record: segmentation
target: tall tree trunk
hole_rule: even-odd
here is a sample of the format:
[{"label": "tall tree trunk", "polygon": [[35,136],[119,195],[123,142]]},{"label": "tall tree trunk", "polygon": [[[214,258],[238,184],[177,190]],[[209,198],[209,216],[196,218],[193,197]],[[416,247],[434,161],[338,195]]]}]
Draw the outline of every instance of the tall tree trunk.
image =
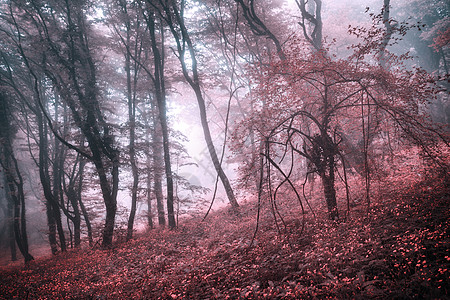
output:
[{"label": "tall tree trunk", "polygon": [[[195,50],[188,31],[185,25],[183,13],[184,11],[184,2],[181,3],[182,7],[179,10],[176,2],[173,2],[171,6],[164,6],[165,19],[177,44],[177,50],[184,77],[195,93],[200,113],[200,117],[204,135],[205,141],[207,145],[210,156],[214,166],[223,185],[230,203],[233,208],[238,208],[239,206],[228,178],[224,172],[216,152],[211,135],[207,116],[205,100],[201,91],[200,82],[197,66],[197,62]],[[189,53],[191,64],[190,70],[191,68],[192,75],[190,75],[186,62],[186,48]]]},{"label": "tall tree trunk", "polygon": [[[61,216],[58,200],[59,193],[55,194],[57,187],[53,186],[53,191],[50,181],[48,142],[48,131],[47,126],[43,119],[42,113],[39,108],[39,103],[36,103],[37,108],[36,113],[39,135],[39,157],[38,164],[40,180],[43,189],[46,202],[46,205],[49,230],[49,242],[54,255],[57,251],[56,232],[58,232],[60,243],[61,251],[66,251],[66,246],[65,237],[62,225]],[[53,174],[54,177],[61,173],[57,170],[57,174]],[[40,101],[38,97],[36,97],[36,101]],[[55,168],[56,161],[53,161]],[[59,151],[56,148],[55,151]]]},{"label": "tall tree trunk", "polygon": [[[156,177],[156,168],[158,167],[156,164],[156,157],[154,156],[157,150],[155,138],[155,123],[153,120],[153,126],[150,126],[150,112],[154,109],[146,109],[146,113],[144,115],[144,121],[146,130],[145,147],[144,151],[146,156],[146,190],[147,212],[147,216],[148,228],[153,229],[154,227],[153,217],[152,198],[153,192],[152,184]],[[162,218],[164,221],[164,211],[162,211]],[[162,186],[160,189],[161,192],[160,196],[162,197]],[[161,202],[162,204],[162,199],[157,203]],[[153,160],[152,157],[152,152],[153,154]],[[153,118],[154,120],[154,113]],[[156,188],[156,181],[155,186]],[[159,210],[158,215],[159,217]]]},{"label": "tall tree trunk", "polygon": [[89,245],[93,247],[93,240],[92,227],[87,210],[82,200],[82,192],[84,173],[84,169],[86,162],[85,158],[81,158],[80,162],[79,171],[79,178],[77,192],[77,198],[87,229]]},{"label": "tall tree trunk", "polygon": [[74,227],[74,241],[75,247],[79,247],[81,244],[81,217],[80,212],[75,199],[75,202],[72,203],[72,205],[76,205],[74,208],[74,217],[73,221]]},{"label": "tall tree trunk", "polygon": [[[16,204],[15,206],[14,215],[15,222],[14,223],[14,228],[17,242],[20,250],[24,257],[26,263],[34,259],[29,252],[27,231],[26,226],[26,216],[25,201],[25,197],[23,189],[23,180],[19,174],[19,182],[17,185],[17,193],[18,197],[13,197]],[[15,166],[17,172],[18,170],[18,166],[15,160]],[[10,191],[13,192],[13,190]]]},{"label": "tall tree trunk", "polygon": [[169,135],[168,131],[167,120],[165,110],[165,103],[162,108],[164,109],[164,113],[161,113],[162,109],[160,109],[160,121],[162,126],[163,139],[163,143],[164,161],[166,178],[167,192],[167,197],[166,201],[167,205],[168,225],[172,229],[176,227],[176,224],[174,212],[174,188],[172,172],[171,167],[170,150],[169,143]]},{"label": "tall tree trunk", "polygon": [[[128,112],[129,124],[130,128],[129,137],[129,154],[131,167],[132,171],[133,181],[131,192],[131,206],[130,213],[127,226],[127,235],[126,239],[129,240],[132,238],[137,204],[137,194],[139,181],[139,177],[137,165],[136,161],[135,140],[135,130],[136,126],[135,122],[136,110],[136,98],[132,88],[131,67],[131,58],[128,52],[125,56],[125,68],[127,79],[127,92]],[[130,34],[127,30],[127,44],[130,45]],[[134,86],[136,89],[136,84]]]},{"label": "tall tree trunk", "polygon": [[[61,204],[64,208],[64,192],[67,198],[67,208],[64,212],[68,218],[72,221],[74,230],[73,235],[75,248],[81,246],[81,217],[79,201],[79,196],[81,199],[81,193],[83,185],[82,179],[82,175],[84,171],[84,160],[79,153],[77,155],[73,163],[74,165],[68,177],[68,185],[66,188],[66,184],[64,168],[64,161],[67,156],[66,151],[62,151],[60,165],[61,167],[59,171],[62,184],[61,193]],[[65,126],[64,127],[64,136],[68,135],[68,115],[67,106],[64,106],[64,113],[63,118]],[[69,203],[72,208],[72,212],[69,211]]]},{"label": "tall tree trunk", "polygon": [[76,183],[72,181],[67,189],[66,195],[71,206],[72,207],[73,215],[72,217],[69,217],[73,224],[74,230],[73,236],[74,238],[74,243],[75,247],[76,247],[80,246],[81,242],[81,217],[77,193],[74,186]]},{"label": "tall tree trunk", "polygon": [[[16,261],[17,259],[17,252],[15,239],[14,228],[14,208],[10,193],[5,189],[4,191],[7,204],[6,214],[7,222],[7,233],[8,235],[10,252],[12,261]],[[8,187],[8,184],[6,176],[2,176],[3,178],[5,188]]]},{"label": "tall tree trunk", "polygon": [[[167,121],[166,109],[166,96],[164,72],[164,30],[161,25],[160,34],[160,40],[157,42],[154,14],[150,14],[147,19],[147,24],[149,25],[149,29],[154,62],[154,77],[153,77],[155,89],[155,95],[158,106],[159,120],[161,125],[161,129],[163,141],[163,149],[166,180],[167,196],[167,211],[169,228],[175,228],[176,224],[174,212],[174,190],[173,177],[171,167],[169,132]],[[157,46],[159,41],[161,45],[161,49]]]},{"label": "tall tree trunk", "polygon": [[13,147],[12,140],[14,136],[14,131],[12,127],[10,105],[6,96],[2,93],[0,93],[0,165],[4,172],[6,186],[5,187],[7,198],[11,204],[13,219],[13,227],[15,239],[18,247],[24,258],[26,263],[34,259],[32,255],[29,253],[26,217],[25,194],[23,188],[23,181],[17,160],[15,157]]},{"label": "tall tree trunk", "polygon": [[[145,127],[146,129],[146,134],[145,149],[147,173],[146,180],[146,187],[147,211],[147,215],[148,227],[153,230],[154,226],[153,218],[152,199],[152,190],[153,192],[152,184],[156,177],[156,170],[158,167],[156,164],[156,158],[155,154],[157,153],[158,149],[156,146],[155,135],[156,130],[155,125],[158,122],[153,121],[153,125],[154,126],[150,126],[150,113],[146,113],[144,116]],[[163,222],[165,220],[164,215],[164,211],[163,209],[161,214]],[[160,195],[162,198],[162,186],[160,186]],[[146,109],[147,112],[153,111],[153,109]],[[162,199],[159,199],[157,203],[162,203]],[[158,219],[160,215],[158,208]],[[153,153],[153,160],[152,157],[151,150]],[[156,189],[156,180],[155,182],[155,191]],[[154,121],[154,113],[153,115],[153,119]],[[161,183],[161,180],[158,181]],[[153,176],[150,175],[153,174]]]},{"label": "tall tree trunk", "polygon": [[[154,185],[154,191],[156,199],[157,205],[158,223],[161,227],[166,225],[164,206],[163,200],[164,200],[162,185],[163,167],[162,163],[163,161],[163,149],[162,145],[163,143],[162,139],[161,126],[157,116],[153,115],[153,120],[154,128],[152,132],[152,139],[153,161]],[[153,107],[153,111],[158,108]]]},{"label": "tall tree trunk", "polygon": [[[93,154],[93,162],[95,166],[98,173],[101,188],[106,210],[105,223],[103,231],[102,244],[102,248],[109,248],[112,246],[114,230],[115,219],[117,208],[117,186],[111,186],[102,160],[100,150],[96,147],[91,147]],[[114,181],[118,182],[118,161],[112,163],[113,165],[112,176]],[[90,140],[92,141],[90,142],[95,144],[98,142]]]},{"label": "tall tree trunk", "polygon": [[224,171],[218,158],[217,154],[212,138],[207,119],[206,107],[204,99],[199,85],[194,85],[193,88],[196,95],[199,107],[201,120],[205,141],[207,145],[210,156],[217,173],[223,185],[230,203],[233,208],[238,208],[239,206],[235,197],[234,192],[228,179]]},{"label": "tall tree trunk", "polygon": [[28,240],[26,224],[25,195],[23,189],[23,182],[17,162],[12,152],[12,145],[4,145],[4,147],[0,161],[6,176],[7,188],[7,192],[9,195],[10,200],[12,204],[13,218],[13,229],[16,243],[26,262],[28,262],[34,259],[29,252],[28,245]]},{"label": "tall tree trunk", "polygon": [[[65,235],[62,223],[61,214],[60,208],[64,208],[64,200],[62,186],[62,182],[64,174],[64,166],[65,150],[58,139],[55,136],[54,139],[53,159],[52,157],[53,163],[52,173],[53,177],[53,198],[56,203],[54,203],[55,209],[54,208],[55,215],[57,222],[57,226],[58,234],[62,252],[66,251],[66,242]],[[55,94],[54,102],[54,110],[55,114],[54,118],[58,121],[59,115],[59,98],[57,94]],[[45,126],[45,136],[48,132],[47,126]],[[69,216],[68,212],[64,211],[68,217]],[[50,173],[46,178],[50,178]],[[46,122],[43,119],[42,122]]]},{"label": "tall tree trunk", "polygon": [[[152,190],[151,185],[152,183],[150,174],[147,174],[146,183],[146,190],[147,210],[147,216],[148,228],[153,229],[154,227],[153,218],[152,203],[152,196],[151,192]],[[151,168],[152,165],[151,158],[149,154],[150,153],[146,153],[147,157],[147,164],[146,162],[148,173]],[[147,141],[149,137],[147,135]]]},{"label": "tall tree trunk", "polygon": [[53,208],[49,201],[47,199],[45,203],[46,209],[47,220],[48,232],[48,238],[52,254],[57,254],[58,250],[57,236],[56,231],[57,233],[56,226],[56,222],[54,218]]},{"label": "tall tree trunk", "polygon": [[383,12],[383,23],[385,27],[385,33],[382,41],[381,42],[380,49],[379,62],[380,66],[384,69],[386,68],[386,49],[389,43],[393,33],[393,28],[390,21],[390,0],[384,0],[383,3],[382,14]]}]

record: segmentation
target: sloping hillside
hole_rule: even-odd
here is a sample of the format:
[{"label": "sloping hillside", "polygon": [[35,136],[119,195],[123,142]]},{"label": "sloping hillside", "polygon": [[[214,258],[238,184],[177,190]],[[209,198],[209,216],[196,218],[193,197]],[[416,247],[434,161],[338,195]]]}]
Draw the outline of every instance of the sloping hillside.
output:
[{"label": "sloping hillside", "polygon": [[49,258],[39,259],[24,267],[4,269],[0,272],[0,298],[5,299],[81,299],[297,299],[314,298],[365,299],[448,299],[450,280],[450,232],[449,211],[450,189],[448,182],[436,179],[420,183],[407,190],[384,193],[382,199],[375,199],[367,217],[365,203],[354,206],[346,222],[332,223],[323,214],[316,212],[316,218],[310,213],[306,214],[303,231],[302,216],[293,211],[284,214],[284,224],[279,221],[280,233],[276,228],[269,208],[262,209],[259,230],[251,248],[250,244],[255,229],[256,205],[251,201],[242,205],[239,216],[225,209],[214,213],[203,222],[199,219],[186,220],[176,231],[155,230],[142,234],[135,240],[117,245],[112,250],[88,249],[74,251]]}]

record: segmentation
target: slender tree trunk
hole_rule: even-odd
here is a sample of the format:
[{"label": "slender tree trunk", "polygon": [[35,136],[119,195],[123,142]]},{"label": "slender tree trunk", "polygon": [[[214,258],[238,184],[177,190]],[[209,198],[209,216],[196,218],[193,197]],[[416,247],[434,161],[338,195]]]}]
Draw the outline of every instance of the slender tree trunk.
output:
[{"label": "slender tree trunk", "polygon": [[[77,154],[71,174],[69,178],[69,183],[67,189],[65,183],[64,162],[66,155],[66,150],[61,157],[60,167],[61,166],[60,172],[61,172],[60,177],[63,184],[61,191],[62,192],[61,199],[63,203],[65,193],[68,199],[67,206],[71,205],[72,209],[72,215],[69,211],[69,206],[64,212],[71,221],[72,221],[74,229],[74,246],[78,248],[81,244],[81,216],[79,204],[78,197],[81,197],[82,183],[82,175],[84,171],[84,160],[79,153]],[[64,110],[64,124],[68,124],[67,108],[65,105]],[[65,126],[64,134],[67,135],[67,130],[68,126]]]},{"label": "slender tree trunk", "polygon": [[[28,244],[28,240],[26,226],[26,221],[25,217],[26,213],[23,204],[25,203],[23,198],[19,203],[17,198],[15,199],[14,214],[14,230],[17,244],[21,252],[24,257],[26,263],[34,259],[29,253]],[[17,193],[21,193],[20,189],[19,187]]]},{"label": "slender tree trunk", "polygon": [[38,169],[39,167],[40,180],[44,190],[45,202],[47,219],[48,231],[48,237],[51,250],[53,255],[58,252],[57,229],[54,207],[51,202],[52,202],[50,188],[48,182],[47,184],[46,175],[45,168],[46,168],[44,160],[44,151],[47,151],[47,146],[45,141],[46,137],[44,137],[44,125],[42,122],[42,117],[37,116],[37,120],[39,129],[39,162]]},{"label": "slender tree trunk", "polygon": [[[135,130],[136,124],[135,125],[136,107],[136,98],[133,94],[132,86],[131,69],[131,58],[128,52],[125,56],[125,69],[127,77],[127,90],[128,110],[129,124],[130,128],[129,137],[129,150],[130,162],[132,171],[133,181],[131,192],[131,206],[130,213],[128,221],[127,230],[127,241],[132,238],[137,205],[137,195],[139,180],[138,168],[137,168],[135,148]],[[127,45],[130,45],[130,34],[127,30]]]},{"label": "slender tree trunk", "polygon": [[[63,252],[67,250],[66,245],[66,240],[62,222],[61,210],[60,207],[64,207],[64,201],[62,188],[61,181],[64,175],[63,164],[64,154],[64,150],[61,144],[57,138],[54,138],[54,152],[52,173],[53,177],[53,198],[52,205],[54,206],[53,213],[54,211],[57,226],[59,241]],[[56,99],[55,106],[55,119],[58,120],[58,103]],[[45,125],[45,133],[47,136],[47,129]],[[48,174],[46,178],[50,178],[51,174]],[[48,150],[44,149],[45,153]]]},{"label": "slender tree trunk", "polygon": [[[154,129],[152,132],[153,163],[154,181],[154,191],[157,203],[158,223],[161,227],[166,225],[164,206],[163,201],[164,199],[162,186],[163,154],[161,127],[161,125],[156,116],[154,114],[153,119]],[[158,109],[154,107],[153,110]]]},{"label": "slender tree trunk", "polygon": [[301,12],[302,17],[302,21],[299,22],[299,24],[302,28],[304,36],[309,43],[314,47],[315,51],[323,51],[322,32],[322,18],[321,16],[322,0],[304,1],[306,0],[296,0],[297,5]]},{"label": "slender tree trunk", "polygon": [[17,261],[17,254],[16,245],[14,237],[13,215],[13,206],[9,204],[8,205],[8,225],[9,243],[10,247],[11,259],[13,261]]},{"label": "slender tree trunk", "polygon": [[81,217],[79,205],[78,200],[77,193],[74,186],[76,182],[71,182],[68,188],[67,189],[66,195],[71,206],[72,207],[73,215],[70,219],[72,221],[74,229],[73,235],[75,248],[76,247],[78,247],[81,243]]},{"label": "slender tree trunk", "polygon": [[[58,200],[59,193],[55,193],[58,187],[54,186],[52,191],[50,180],[48,144],[48,131],[47,126],[43,119],[42,112],[38,109],[36,109],[36,114],[39,133],[39,159],[38,164],[40,180],[43,188],[46,201],[46,205],[49,230],[49,242],[54,255],[57,251],[56,232],[58,232],[60,243],[61,251],[66,251],[66,244],[65,237],[62,225],[60,209],[58,204]],[[57,166],[56,160],[53,160],[55,169],[52,171],[57,173],[52,176],[57,176],[61,173],[56,170]],[[58,153],[58,148],[54,150]]]},{"label": "slender tree trunk", "polygon": [[[144,119],[146,130],[146,135],[145,150],[147,171],[146,182],[146,191],[147,211],[147,215],[148,227],[153,230],[154,226],[153,215],[152,200],[153,190],[156,197],[156,185],[157,169],[160,169],[156,162],[156,153],[161,153],[156,145],[156,140],[155,142],[156,135],[155,133],[156,131],[154,117],[153,113],[153,126],[150,126],[150,113],[145,113]],[[158,208],[157,210],[159,225],[163,226],[165,220],[164,215],[164,209],[160,214],[159,207],[162,203],[162,199],[157,200]],[[159,185],[159,196],[162,198],[162,187],[163,186]],[[147,109],[148,112],[152,112],[154,109]],[[154,188],[151,187],[154,182]],[[161,184],[161,180],[159,180],[159,184]],[[160,224],[162,220],[163,224]]]},{"label": "slender tree trunk", "polygon": [[[12,222],[8,224],[9,243],[10,247],[11,259],[13,261],[17,261],[17,254],[16,245],[14,237],[14,229],[13,224]],[[11,221],[12,219],[12,214],[11,216]]]},{"label": "slender tree trunk", "polygon": [[156,35],[154,15],[152,13],[147,20],[148,22],[154,61],[154,75],[155,95],[158,106],[159,120],[161,125],[161,129],[163,141],[163,147],[167,192],[167,211],[169,228],[175,228],[176,224],[174,212],[174,187],[171,166],[169,134],[166,111],[166,97],[164,71],[164,42],[163,27],[160,31],[160,36],[161,50],[158,46]]},{"label": "slender tree trunk", "polygon": [[386,68],[386,49],[392,36],[393,32],[393,28],[390,21],[390,0],[384,0],[383,3],[383,23],[385,27],[385,34],[380,47],[380,51],[379,62],[380,66],[384,69]]},{"label": "slender tree trunk", "polygon": [[86,208],[82,200],[82,193],[84,174],[84,170],[86,162],[85,158],[81,158],[80,162],[79,171],[79,178],[77,192],[77,198],[87,229],[89,245],[93,247],[93,241],[92,228],[88,213]]},{"label": "slender tree trunk", "polygon": [[[81,246],[81,217],[80,206],[82,206],[81,195],[83,187],[83,176],[85,163],[85,159],[78,154],[74,161],[74,165],[71,173],[68,177],[69,182],[67,188],[65,185],[63,190],[67,198],[67,208],[63,211],[73,224],[73,240],[75,248]],[[91,245],[92,239],[92,234],[90,226],[89,219],[87,219],[88,227],[89,244]],[[69,203],[72,208],[71,213],[69,210]],[[62,174],[61,177],[64,183],[64,174]],[[81,211],[85,209],[83,205]],[[72,236],[71,238],[71,244],[72,242]]]},{"label": "slender tree trunk", "polygon": [[208,123],[205,103],[199,86],[195,86],[194,90],[197,97],[200,113],[201,120],[205,141],[207,145],[213,164],[223,185],[230,203],[232,207],[237,208],[239,207],[232,188],[227,176],[224,172],[217,155],[216,149],[215,149]]},{"label": "slender tree trunk", "polygon": [[[11,261],[16,261],[17,259],[17,252],[15,239],[14,228],[14,209],[11,197],[8,191],[6,190],[5,189],[5,194],[7,205],[7,212],[6,216],[7,220],[7,231],[11,256]],[[8,184],[6,176],[3,176],[4,186],[8,188]]]},{"label": "slender tree trunk", "polygon": [[80,196],[79,199],[78,197],[79,202],[83,217],[84,220],[87,228],[89,245],[92,246],[93,246],[93,240],[92,227],[87,210]]},{"label": "slender tree trunk", "polygon": [[51,204],[54,206],[53,211],[56,221],[57,228],[58,234],[61,250],[63,252],[67,250],[66,241],[65,235],[62,223],[61,212],[58,206],[54,204]]},{"label": "slender tree trunk", "polygon": [[28,239],[26,225],[25,197],[23,189],[23,181],[15,158],[12,153],[12,149],[11,145],[6,145],[6,153],[0,160],[5,171],[8,191],[12,203],[13,213],[13,227],[15,239],[18,247],[24,258],[26,263],[34,259],[29,252],[28,245]]},{"label": "slender tree trunk", "polygon": [[[163,141],[163,147],[165,167],[166,178],[167,192],[167,206],[168,224],[169,228],[175,228],[176,224],[174,212],[174,187],[171,166],[169,139],[168,129],[166,115],[165,111],[162,116],[160,111],[160,119],[162,123]],[[165,110],[165,104],[164,107]]]},{"label": "slender tree trunk", "polygon": [[[152,229],[154,228],[153,217],[152,204],[151,183],[152,183],[150,174],[147,174],[146,183],[146,190],[147,210],[147,214],[148,228]],[[146,153],[147,157],[147,170],[151,170],[151,158],[149,154],[150,153]],[[147,141],[149,137],[147,135]]]},{"label": "slender tree trunk", "polygon": [[[74,243],[75,247],[79,247],[81,244],[81,218],[78,206],[76,206],[76,211],[74,211],[74,218],[73,222],[74,226]],[[77,204],[75,200],[75,203],[72,204],[75,205]]]},{"label": "slender tree trunk", "polygon": [[[195,93],[199,108],[201,122],[205,139],[211,159],[226,192],[229,201],[232,207],[236,209],[239,205],[236,199],[232,188],[227,176],[224,172],[214,146],[207,118],[207,116],[205,100],[201,91],[200,82],[197,66],[197,61],[195,51],[188,31],[184,23],[183,7],[179,10],[176,3],[172,3],[172,9],[169,7],[165,7],[165,11],[167,18],[168,24],[177,44],[177,49],[179,56],[179,60],[181,64],[184,77]],[[189,52],[191,63],[192,77],[189,73],[186,63],[186,58],[185,56],[186,48]],[[172,10],[175,19],[178,24],[177,27],[172,18]],[[179,33],[176,29],[179,25]]]},{"label": "slender tree trunk", "polygon": [[[150,115],[148,112],[144,116],[146,132],[145,149],[147,173],[146,178],[146,191],[147,211],[147,215],[148,227],[153,230],[154,226],[153,218],[152,197],[152,181],[156,176],[156,171],[155,156],[152,161],[152,156],[150,151],[152,150],[154,155],[156,149],[155,145],[156,145],[154,138],[155,126],[150,127],[150,121],[149,123]],[[164,212],[162,212],[162,216],[164,220]],[[152,111],[152,109],[148,109],[145,111]]]},{"label": "slender tree trunk", "polygon": [[34,259],[32,255],[29,253],[26,217],[25,194],[23,188],[23,181],[17,160],[15,157],[13,147],[12,140],[14,136],[14,133],[11,122],[11,112],[7,97],[0,92],[0,165],[4,171],[5,181],[5,190],[9,204],[9,211],[12,211],[12,223],[15,239],[18,247],[24,258],[26,263]]}]

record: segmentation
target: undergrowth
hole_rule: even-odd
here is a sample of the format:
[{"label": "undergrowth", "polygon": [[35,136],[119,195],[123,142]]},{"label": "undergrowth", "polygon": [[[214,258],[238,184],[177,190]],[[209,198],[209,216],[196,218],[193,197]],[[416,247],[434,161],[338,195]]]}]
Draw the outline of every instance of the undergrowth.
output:
[{"label": "undergrowth", "polygon": [[346,222],[332,222],[317,208],[314,214],[306,210],[304,220],[300,210],[291,208],[295,202],[278,205],[284,219],[277,230],[269,207],[262,208],[259,229],[252,244],[255,227],[256,204],[251,201],[242,204],[238,215],[226,209],[212,213],[203,223],[200,218],[187,220],[174,231],[160,229],[149,231],[126,243],[117,243],[113,249],[107,250],[85,248],[34,261],[22,267],[6,268],[0,271],[0,299],[241,299],[312,299],[316,298],[363,299],[449,299],[450,267],[449,183],[443,179],[432,179],[401,190],[380,189],[374,193],[369,213],[363,200],[353,204]]}]

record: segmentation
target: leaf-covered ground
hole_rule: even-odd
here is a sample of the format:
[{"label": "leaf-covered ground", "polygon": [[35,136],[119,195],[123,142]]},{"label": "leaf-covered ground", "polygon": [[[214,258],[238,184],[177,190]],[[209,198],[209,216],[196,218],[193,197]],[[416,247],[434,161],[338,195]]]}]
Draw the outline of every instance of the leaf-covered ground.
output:
[{"label": "leaf-covered ground", "polygon": [[254,201],[242,204],[239,217],[225,209],[212,214],[204,223],[199,219],[186,220],[176,231],[152,230],[127,243],[118,244],[112,250],[88,249],[72,251],[49,258],[41,258],[23,267],[5,268],[0,271],[0,298],[5,299],[231,299],[303,299],[314,298],[363,299],[449,299],[450,275],[450,262],[449,183],[442,180],[433,180],[426,183],[422,182],[406,190],[390,190],[378,193],[378,199],[374,199],[369,216],[364,203],[354,206],[346,222],[332,223],[316,209],[316,218],[310,213],[305,215],[305,225],[302,231],[302,217],[291,207],[291,213],[284,212],[284,224],[278,220],[281,233],[277,230],[269,209],[262,210],[260,226],[252,247],[248,247],[254,233],[256,209]]}]

